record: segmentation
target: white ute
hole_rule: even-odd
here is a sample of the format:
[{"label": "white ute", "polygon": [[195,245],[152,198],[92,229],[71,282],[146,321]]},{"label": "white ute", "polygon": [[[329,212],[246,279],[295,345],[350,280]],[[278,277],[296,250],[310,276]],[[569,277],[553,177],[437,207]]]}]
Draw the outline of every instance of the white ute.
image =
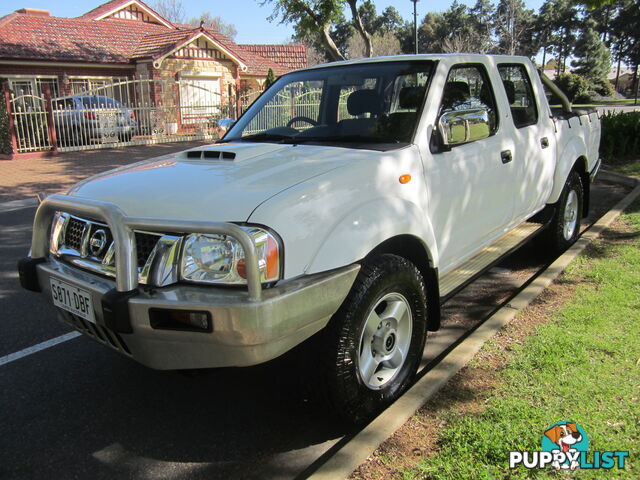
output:
[{"label": "white ute", "polygon": [[[384,57],[320,65],[281,76],[247,111],[217,144],[142,162],[93,177],[74,186],[66,195],[50,195],[37,209],[30,256],[18,262],[22,286],[46,295],[64,322],[145,365],[158,369],[188,369],[253,365],[271,360],[309,339],[309,357],[321,370],[313,379],[341,414],[356,422],[367,419],[397,398],[410,385],[425,346],[426,331],[439,328],[440,304],[512,250],[540,231],[545,246],[560,251],[577,240],[581,219],[588,212],[590,184],[599,167],[600,124],[595,111],[574,111],[564,95],[524,57],[452,54]],[[296,105],[290,99],[304,92],[315,92],[318,102]],[[545,87],[564,105],[557,109],[549,107]]]}]

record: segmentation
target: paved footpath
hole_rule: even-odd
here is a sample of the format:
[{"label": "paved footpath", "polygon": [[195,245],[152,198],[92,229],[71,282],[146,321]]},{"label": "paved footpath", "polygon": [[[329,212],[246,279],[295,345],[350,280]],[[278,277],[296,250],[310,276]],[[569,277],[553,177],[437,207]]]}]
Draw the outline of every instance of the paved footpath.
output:
[{"label": "paved footpath", "polygon": [[33,198],[40,193],[50,194],[64,192],[72,185],[85,178],[113,168],[143,160],[183,150],[210,142],[179,142],[177,143],[134,146],[115,149],[72,152],[64,153],[52,157],[4,160],[0,160],[0,203]]}]

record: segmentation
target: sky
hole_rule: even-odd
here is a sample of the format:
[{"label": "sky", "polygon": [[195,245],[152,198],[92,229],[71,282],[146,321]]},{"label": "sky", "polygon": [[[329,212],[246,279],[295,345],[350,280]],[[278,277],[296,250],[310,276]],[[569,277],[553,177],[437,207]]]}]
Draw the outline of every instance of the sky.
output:
[{"label": "sky", "polygon": [[[204,11],[209,11],[215,16],[219,15],[227,22],[232,23],[236,26],[238,33],[235,39],[237,43],[281,43],[289,40],[293,32],[291,25],[278,24],[278,20],[270,23],[267,19],[273,10],[272,5],[268,4],[261,6],[262,0],[182,0],[187,17],[197,16]],[[24,7],[49,10],[53,16],[66,17],[73,17],[78,16],[98,6],[104,0],[85,0],[63,1],[41,0],[5,0],[0,3],[0,17]],[[394,6],[406,21],[413,18],[413,4],[411,0],[374,0],[379,13],[385,8],[390,5]],[[419,0],[417,5],[419,20],[430,11],[442,11],[447,9],[453,0]],[[542,0],[526,0],[527,7],[537,9],[542,5]],[[473,4],[476,0],[468,0],[459,3]],[[150,7],[154,5],[154,0],[146,0]]]}]

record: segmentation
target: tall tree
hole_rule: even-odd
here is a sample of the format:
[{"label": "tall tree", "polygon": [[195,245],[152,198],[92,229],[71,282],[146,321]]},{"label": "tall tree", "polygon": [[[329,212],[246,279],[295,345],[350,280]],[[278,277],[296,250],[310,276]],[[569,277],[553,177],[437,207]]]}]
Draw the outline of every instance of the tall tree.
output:
[{"label": "tall tree", "polygon": [[547,54],[552,51],[552,47],[554,42],[554,31],[556,23],[556,11],[554,3],[550,0],[545,0],[539,10],[534,31],[535,39],[537,46],[542,49],[543,53],[542,61],[542,65],[546,65],[547,59]]},{"label": "tall tree", "polygon": [[[449,9],[444,12],[429,12],[423,19],[418,32],[420,51],[428,53],[447,52],[486,53],[492,49],[490,25],[484,23],[491,18],[492,8],[491,4],[485,0],[479,0],[474,7],[470,9],[465,5],[454,0]],[[407,23],[402,30],[401,43],[404,51],[408,53],[413,49],[412,30],[412,24]]]},{"label": "tall tree", "polygon": [[185,17],[185,10],[181,1],[182,0],[156,0],[153,7],[160,15],[170,22],[179,24],[184,23]]},{"label": "tall tree", "polygon": [[581,33],[575,47],[574,54],[577,58],[571,63],[574,68],[574,72],[586,78],[590,83],[592,87],[605,81],[607,76],[610,71],[610,53],[602,41],[596,29],[597,26],[595,20],[588,18],[583,23]]},{"label": "tall tree", "polygon": [[494,24],[496,36],[498,37],[498,52],[511,55],[522,54],[528,54],[527,41],[531,39],[532,33],[535,27],[534,23],[535,19],[533,10],[529,10],[525,8],[525,4],[523,0],[500,0],[496,8],[494,16]]},{"label": "tall tree", "polygon": [[490,0],[477,0],[475,5],[470,9],[471,19],[473,26],[473,30],[475,33],[475,42],[477,46],[476,51],[479,53],[488,53],[493,49],[492,30],[492,19],[494,15],[494,7]]},{"label": "tall tree", "polygon": [[220,16],[214,16],[211,12],[207,11],[202,13],[197,17],[191,17],[187,22],[187,24],[194,25],[198,25],[202,24],[206,27],[209,27],[230,38],[234,39],[237,34],[237,30],[234,24],[225,22]]},{"label": "tall tree", "polygon": [[347,7],[351,14],[351,20],[355,29],[362,38],[365,45],[367,56],[371,56],[373,51],[371,35],[367,30],[360,15],[357,4],[358,0],[264,0],[264,3],[272,3],[274,7],[273,13],[268,19],[272,20],[279,19],[281,23],[293,23],[296,39],[307,39],[316,44],[322,46],[330,60],[345,60],[345,55],[338,47],[332,35],[332,31],[335,25],[344,20],[344,11]]},{"label": "tall tree", "polygon": [[617,33],[616,47],[622,60],[634,69],[634,73],[632,87],[632,93],[636,98],[636,103],[640,84],[639,72],[640,64],[640,0],[626,0],[618,16],[614,22],[614,26]]},{"label": "tall tree", "polygon": [[387,6],[383,11],[380,16],[378,16],[371,30],[373,32],[380,32],[384,33],[391,32],[395,33],[403,25],[404,21],[402,17],[395,7],[391,6]]},{"label": "tall tree", "polygon": [[579,26],[579,13],[578,8],[572,0],[553,0],[553,7],[554,31],[551,43],[552,51],[556,55],[558,63],[557,74],[565,73],[567,61],[573,53],[577,39],[576,32],[579,30],[575,27]]},{"label": "tall tree", "polygon": [[[391,31],[372,34],[373,46],[376,55],[396,55],[402,53],[399,40]],[[359,35],[354,35],[349,38],[347,52],[349,59],[366,57],[366,51],[362,39]]]}]

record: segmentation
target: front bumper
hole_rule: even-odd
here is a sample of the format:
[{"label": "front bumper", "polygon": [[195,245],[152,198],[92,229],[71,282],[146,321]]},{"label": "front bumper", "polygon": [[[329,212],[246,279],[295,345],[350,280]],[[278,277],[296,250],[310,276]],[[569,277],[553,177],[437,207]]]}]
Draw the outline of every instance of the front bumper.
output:
[{"label": "front bumper", "polygon": [[[100,306],[105,295],[114,288],[115,283],[111,280],[76,268],[55,259],[50,259],[35,266],[38,282],[44,295],[50,300],[50,277],[56,278],[90,292],[95,310],[96,324],[93,325],[62,310],[58,312],[61,320],[151,368],[167,370],[243,366],[259,364],[280,356],[324,327],[346,297],[359,271],[359,265],[353,265],[332,271],[293,279],[263,291],[260,301],[248,301],[246,291],[239,289],[185,285],[180,284],[160,289],[138,288],[137,294],[129,298],[127,302],[131,333],[113,331],[105,320],[105,314]],[[155,329],[151,325],[148,311],[153,308],[201,311],[210,312],[213,327],[211,332],[198,332]]]},{"label": "front bumper", "polygon": [[[353,265],[332,271],[283,281],[271,288],[263,288],[255,244],[247,232],[237,225],[229,223],[129,217],[114,204],[75,197],[52,195],[42,202],[35,215],[30,257],[19,262],[20,281],[24,288],[45,293],[52,302],[49,278],[55,278],[87,291],[91,297],[96,319],[95,324],[70,314],[59,312],[61,317],[78,329],[130,356],[147,366],[158,369],[180,369],[245,366],[261,363],[277,357],[323,328],[345,299],[359,271],[359,265]],[[141,287],[138,283],[138,259],[134,233],[135,229],[156,232],[170,232],[222,234],[234,237],[242,245],[246,262],[247,287],[242,289],[178,284],[160,288]],[[56,210],[102,222],[108,226],[114,239],[115,261],[115,281],[71,266],[49,255],[49,228]],[[152,327],[149,315],[153,308],[209,312],[212,323],[212,332],[165,330]]]}]

